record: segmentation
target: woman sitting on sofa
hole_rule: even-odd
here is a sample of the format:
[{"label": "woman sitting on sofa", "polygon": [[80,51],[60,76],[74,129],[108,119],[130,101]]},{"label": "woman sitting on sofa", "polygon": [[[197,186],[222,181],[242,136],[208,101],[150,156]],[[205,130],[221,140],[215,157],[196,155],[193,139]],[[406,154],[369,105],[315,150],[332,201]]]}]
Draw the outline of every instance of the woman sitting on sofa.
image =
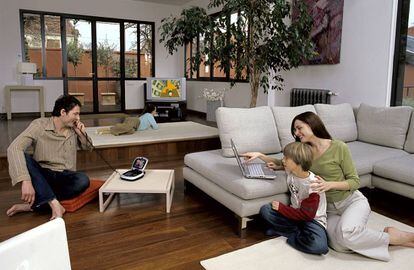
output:
[{"label": "woman sitting on sofa", "polygon": [[[319,117],[314,112],[306,112],[296,116],[293,120],[291,126],[291,132],[296,141],[311,144],[314,158],[311,170],[319,179],[311,186],[315,191],[326,192],[327,206],[327,231],[330,246],[337,251],[342,252],[352,251],[374,259],[389,261],[390,257],[388,250],[388,245],[394,245],[410,247],[414,247],[414,233],[405,232],[393,227],[387,227],[382,231],[377,231],[367,228],[366,224],[371,211],[367,198],[358,190],[360,182],[348,146],[343,142],[332,138]],[[282,164],[280,160],[268,157],[258,152],[251,152],[243,154],[249,161],[259,157],[272,168],[279,169]]]}]

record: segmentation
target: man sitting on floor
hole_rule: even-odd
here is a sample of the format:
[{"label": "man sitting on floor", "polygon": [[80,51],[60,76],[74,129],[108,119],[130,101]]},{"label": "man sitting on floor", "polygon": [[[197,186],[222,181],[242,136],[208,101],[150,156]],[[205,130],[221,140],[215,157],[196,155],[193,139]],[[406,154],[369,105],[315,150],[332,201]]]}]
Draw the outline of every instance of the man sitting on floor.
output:
[{"label": "man sitting on floor", "polygon": [[[19,212],[34,211],[46,208],[48,204],[52,211],[51,219],[64,216],[65,210],[59,201],[74,198],[87,189],[89,185],[89,177],[83,173],[76,172],[76,162],[77,146],[83,149],[90,149],[91,147],[86,136],[84,124],[80,122],[80,110],[81,104],[74,96],[64,95],[57,99],[52,113],[52,117],[35,119],[10,145],[7,150],[10,178],[11,176],[13,186],[20,182],[23,204],[16,204],[7,210],[7,215],[11,216]],[[33,146],[33,157],[24,152],[29,146]]]}]

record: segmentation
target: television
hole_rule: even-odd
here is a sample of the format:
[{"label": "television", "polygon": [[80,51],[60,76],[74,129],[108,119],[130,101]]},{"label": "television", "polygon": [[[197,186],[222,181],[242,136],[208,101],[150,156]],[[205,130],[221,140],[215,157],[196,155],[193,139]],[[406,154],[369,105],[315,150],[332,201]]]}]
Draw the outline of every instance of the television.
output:
[{"label": "television", "polygon": [[146,86],[145,97],[147,101],[158,101],[162,102],[177,101],[186,101],[186,78],[157,78],[151,77],[147,78],[147,82]]}]

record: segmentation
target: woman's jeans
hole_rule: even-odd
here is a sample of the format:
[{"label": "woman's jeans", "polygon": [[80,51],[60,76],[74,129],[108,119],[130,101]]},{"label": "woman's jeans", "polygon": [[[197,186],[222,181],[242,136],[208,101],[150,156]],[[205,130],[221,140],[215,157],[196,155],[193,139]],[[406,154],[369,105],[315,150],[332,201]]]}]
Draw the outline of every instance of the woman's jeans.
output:
[{"label": "woman's jeans", "polygon": [[32,184],[35,191],[35,200],[32,207],[33,210],[39,210],[44,209],[49,201],[56,199],[59,201],[73,198],[85,191],[89,186],[89,179],[87,175],[83,173],[65,170],[61,172],[43,168],[29,154],[25,154],[26,165],[30,175]]},{"label": "woman's jeans", "polygon": [[260,208],[260,213],[273,232],[279,235],[287,237],[287,243],[297,250],[307,253],[320,255],[328,253],[328,247],[326,231],[324,227],[314,220],[310,221],[311,222],[290,220],[272,208],[271,204],[266,204]]}]

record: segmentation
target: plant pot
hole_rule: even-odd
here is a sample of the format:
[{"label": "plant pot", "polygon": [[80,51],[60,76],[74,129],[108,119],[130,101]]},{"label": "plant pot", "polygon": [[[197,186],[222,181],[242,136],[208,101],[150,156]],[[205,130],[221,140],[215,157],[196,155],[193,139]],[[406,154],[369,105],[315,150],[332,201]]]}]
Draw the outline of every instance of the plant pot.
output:
[{"label": "plant pot", "polygon": [[102,101],[101,104],[104,105],[116,105],[116,93],[101,93],[102,97]]},{"label": "plant pot", "polygon": [[68,94],[72,96],[73,96],[77,99],[78,99],[82,106],[84,105],[84,99],[85,93],[77,92],[76,93],[74,92]]},{"label": "plant pot", "polygon": [[222,100],[214,101],[208,101],[207,99],[207,107],[206,120],[209,121],[215,122],[216,120],[215,112],[217,109],[218,108],[223,106],[223,104]]}]

